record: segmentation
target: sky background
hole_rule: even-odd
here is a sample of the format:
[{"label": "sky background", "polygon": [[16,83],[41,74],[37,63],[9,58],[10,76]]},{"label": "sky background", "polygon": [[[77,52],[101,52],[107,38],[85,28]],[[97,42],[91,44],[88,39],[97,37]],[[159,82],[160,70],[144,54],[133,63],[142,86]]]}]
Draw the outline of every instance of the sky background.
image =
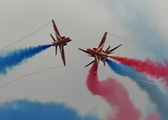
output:
[{"label": "sky background", "polygon": [[[100,118],[105,118],[110,109],[109,105],[99,96],[93,96],[86,87],[86,78],[90,67],[84,68],[85,65],[92,60],[86,54],[79,51],[78,47],[85,49],[88,48],[97,47],[105,31],[110,33],[135,42],[140,43],[140,45],[135,45],[130,42],[119,39],[108,34],[106,39],[105,48],[109,46],[114,47],[120,44],[124,44],[114,52],[114,55],[139,59],[143,60],[147,58],[157,61],[164,61],[167,57],[167,50],[168,38],[167,34],[168,26],[167,21],[168,18],[166,13],[168,2],[161,0],[153,0],[152,2],[149,0],[144,1],[138,0],[134,1],[130,0],[84,0],[73,0],[69,1],[65,0],[50,0],[48,1],[32,0],[27,1],[19,0],[12,1],[8,0],[4,1],[0,0],[0,13],[1,17],[0,22],[1,41],[0,48],[1,49],[23,38],[49,22],[45,27],[23,41],[5,49],[4,51],[46,44],[50,44],[52,40],[49,35],[54,33],[51,21],[54,18],[61,35],[69,36],[72,37],[72,42],[65,46],[66,66],[22,78],[0,89],[0,102],[4,103],[8,101],[27,99],[31,101],[63,103],[76,109],[80,115],[92,114]],[[11,70],[10,69],[6,75],[0,75],[0,85],[2,86],[12,81],[17,78],[27,74],[56,66],[63,65],[59,51],[57,56],[55,56],[55,52],[53,47],[50,48],[31,58]],[[145,116],[147,112],[151,112],[156,107],[149,100],[145,92],[140,90],[135,83],[130,80],[129,78],[120,76],[111,71],[107,65],[105,68],[101,62],[98,71],[100,80],[106,79],[109,77],[115,78],[128,89],[130,97],[138,108],[139,108]],[[152,47],[165,53],[158,52],[151,49],[148,47]]]}]

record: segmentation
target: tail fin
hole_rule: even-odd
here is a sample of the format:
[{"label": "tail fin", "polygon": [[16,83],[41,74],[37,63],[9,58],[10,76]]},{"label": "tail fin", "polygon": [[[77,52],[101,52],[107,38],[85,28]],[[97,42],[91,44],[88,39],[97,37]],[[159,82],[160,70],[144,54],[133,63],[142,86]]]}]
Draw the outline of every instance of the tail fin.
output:
[{"label": "tail fin", "polygon": [[103,61],[105,67],[106,60],[106,56]]},{"label": "tail fin", "polygon": [[56,42],[55,38],[51,35],[53,34],[50,34],[50,35],[54,42]]},{"label": "tail fin", "polygon": [[109,50],[107,54],[111,54],[112,52],[113,51],[122,45],[121,43],[120,45],[116,46],[117,47],[110,49],[112,50]]},{"label": "tail fin", "polygon": [[[51,35],[53,34],[50,34],[50,35],[54,42],[56,42],[55,38]],[[57,44],[55,47],[55,55],[57,55]]]},{"label": "tail fin", "polygon": [[57,46],[55,46],[55,55],[57,55]]},{"label": "tail fin", "polygon": [[[106,59],[108,57],[103,57],[102,61],[105,67]],[[109,54],[108,53],[108,52],[111,46],[109,46],[105,51],[105,53]]]},{"label": "tail fin", "polygon": [[111,46],[110,46],[106,49],[105,53],[109,54],[108,53],[108,52]]}]

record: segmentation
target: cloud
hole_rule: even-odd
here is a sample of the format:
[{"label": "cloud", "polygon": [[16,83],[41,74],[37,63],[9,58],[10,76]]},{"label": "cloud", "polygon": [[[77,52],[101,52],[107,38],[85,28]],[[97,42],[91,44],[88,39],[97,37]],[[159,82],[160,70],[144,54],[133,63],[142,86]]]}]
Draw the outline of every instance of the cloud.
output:
[{"label": "cloud", "polygon": [[[130,39],[131,39],[142,44],[143,45],[141,46],[137,46],[130,49],[131,54],[136,56],[135,52],[136,53],[137,53],[141,52],[141,56],[137,56],[139,57],[148,56],[154,59],[161,60],[166,58],[165,55],[142,46],[147,46],[152,47],[163,51],[167,50],[167,35],[164,31],[168,30],[163,26],[168,22],[164,21],[167,19],[165,12],[167,8],[162,4],[166,4],[166,2],[156,0],[153,2],[148,1],[150,0],[145,1],[145,3],[139,0],[138,1],[122,0],[117,1],[113,1],[105,0],[108,3],[109,11],[110,9],[112,14],[115,14],[116,19],[117,17],[119,22],[121,22],[123,26],[131,31],[130,33],[132,33]],[[133,48],[135,49],[133,52],[131,51]],[[163,8],[160,6],[164,6]],[[162,9],[165,8],[164,10]]]}]

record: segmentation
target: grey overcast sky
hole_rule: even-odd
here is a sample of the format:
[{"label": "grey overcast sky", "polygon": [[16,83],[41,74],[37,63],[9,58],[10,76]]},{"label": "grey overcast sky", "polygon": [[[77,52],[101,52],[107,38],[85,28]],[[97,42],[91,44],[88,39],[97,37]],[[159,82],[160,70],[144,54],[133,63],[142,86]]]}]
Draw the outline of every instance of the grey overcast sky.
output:
[{"label": "grey overcast sky", "polygon": [[[168,42],[167,38],[168,24],[167,9],[168,2],[163,0],[153,0],[152,2],[149,0],[144,1],[138,0],[136,2],[131,0],[103,0],[105,1],[97,0],[50,0],[46,1],[36,0],[14,0],[16,1],[8,0],[0,0],[0,33],[1,31],[0,39],[1,41],[0,48],[2,48],[25,37],[53,19],[54,19],[61,34],[67,36],[71,36],[73,40],[65,48],[65,53],[67,66],[36,74],[22,78],[5,87],[0,89],[0,101],[3,102],[18,99],[23,99],[38,100],[44,102],[56,101],[57,102],[64,102],[71,106],[75,107],[82,115],[96,109],[96,113],[100,118],[104,118],[108,112],[110,108],[106,102],[101,97],[92,95],[87,88],[85,82],[89,68],[84,68],[85,65],[92,60],[86,54],[81,52],[77,49],[78,47],[82,48],[97,47],[103,35],[106,31],[112,34],[140,43],[142,46],[133,44],[127,41],[113,37],[108,34],[105,45],[105,49],[110,44],[113,48],[122,42],[123,46],[115,51],[114,55],[141,59],[150,58],[150,59],[162,61],[167,58],[167,55],[155,51],[143,46],[144,45],[156,48],[166,52]],[[0,75],[0,85],[4,85],[17,78],[35,71],[38,71],[52,67],[62,65],[60,53],[55,57],[54,48],[50,46],[50,48],[19,65],[11,70],[10,69],[6,75]],[[135,83],[128,79],[118,75],[111,71],[108,66],[104,67],[101,62],[98,70],[100,79],[105,79],[109,77],[115,78],[125,86],[128,90],[131,98],[139,109],[145,114],[145,109],[150,106],[150,107],[154,108],[154,106],[148,99],[146,94],[137,87]],[[31,36],[19,43],[7,48],[6,50],[10,50],[46,44],[50,44],[52,40],[49,35],[50,33],[54,34],[54,33],[51,21],[50,23]]]}]

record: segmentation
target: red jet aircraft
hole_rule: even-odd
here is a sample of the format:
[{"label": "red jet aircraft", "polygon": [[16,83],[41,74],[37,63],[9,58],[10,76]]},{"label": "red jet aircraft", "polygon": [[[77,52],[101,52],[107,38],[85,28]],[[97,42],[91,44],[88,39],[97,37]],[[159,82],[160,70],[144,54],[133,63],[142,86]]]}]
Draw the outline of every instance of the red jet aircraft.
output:
[{"label": "red jet aircraft", "polygon": [[84,49],[78,48],[78,49],[88,54],[90,55],[88,56],[95,57],[95,60],[94,60],[85,66],[86,67],[95,62],[96,63],[95,65],[94,76],[97,72],[98,66],[100,59],[104,64],[105,67],[106,58],[110,56],[107,54],[113,53],[111,52],[121,46],[121,45],[118,46],[110,50],[109,51],[110,47],[110,46],[105,50],[107,51],[103,51],[104,44],[106,39],[107,33],[108,32],[105,32],[101,41],[98,47],[99,48],[92,48],[94,49],[89,48],[86,50],[82,50]]},{"label": "red jet aircraft", "polygon": [[[108,56],[109,57],[110,57],[109,54],[114,53],[112,52],[123,44],[121,44],[117,46],[116,47],[111,49],[112,50],[109,50],[111,46],[110,46],[104,51],[103,49],[103,52],[107,55],[105,56],[101,56],[100,59],[104,64],[105,67],[105,62]],[[85,67],[86,67],[92,64],[93,62],[94,64],[94,59],[93,61],[86,65]],[[94,57],[94,55],[89,55],[90,57]]]},{"label": "red jet aircraft", "polygon": [[[98,47],[99,48],[92,48],[94,49],[89,48],[86,50],[82,50],[84,49],[78,48],[78,49],[90,55],[91,56],[95,57],[95,60],[91,63],[95,62],[95,65],[94,76],[97,72],[97,70],[100,58],[102,57],[106,57],[107,56],[106,53],[105,53],[102,51],[103,49],[107,34],[107,32],[105,32],[101,41]],[[85,67],[88,66],[87,64]],[[90,62],[89,65],[91,64]]]},{"label": "red jet aircraft", "polygon": [[50,35],[52,38],[54,42],[52,42],[52,46],[55,46],[55,53],[57,56],[57,47],[58,45],[61,53],[61,55],[62,59],[65,67],[66,63],[65,56],[64,47],[65,46],[66,46],[68,42],[72,41],[72,38],[63,36],[61,36],[53,19],[52,21],[53,27],[55,31],[56,39],[55,39],[52,35],[51,33]]}]

